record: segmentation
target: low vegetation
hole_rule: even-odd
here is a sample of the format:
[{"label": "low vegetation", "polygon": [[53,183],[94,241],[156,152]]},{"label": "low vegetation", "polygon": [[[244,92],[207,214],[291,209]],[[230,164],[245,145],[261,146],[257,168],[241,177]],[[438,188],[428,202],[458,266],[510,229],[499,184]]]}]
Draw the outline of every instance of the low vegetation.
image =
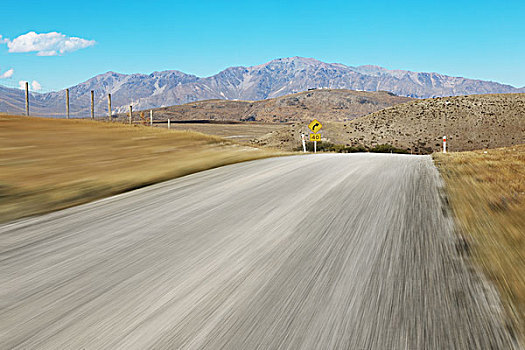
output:
[{"label": "low vegetation", "polygon": [[168,179],[227,164],[277,155],[276,151],[259,149],[241,145],[216,137],[193,132],[167,130],[142,126],[133,126],[84,120],[64,120],[0,115],[0,222],[60,209]]},{"label": "low vegetation", "polygon": [[349,122],[331,136],[334,141],[347,143],[351,145],[357,144],[372,145],[382,143],[388,143],[415,153],[429,154],[440,150],[442,146],[442,137],[447,136],[449,148],[454,151],[467,151],[488,148],[504,147],[525,143],[525,94],[488,94],[478,95],[444,97],[421,100],[417,100],[387,108]]},{"label": "low vegetation", "polygon": [[525,341],[525,144],[511,147],[482,151],[441,154],[435,154],[434,159],[446,183],[449,200],[461,233],[474,258],[497,287],[516,330],[520,330],[521,341]]},{"label": "low vegetation", "polygon": [[[395,153],[404,154],[408,153],[407,151],[391,146],[393,145],[384,144],[369,148],[362,146],[348,146],[340,144],[336,144],[329,142],[325,141],[321,141],[317,143],[316,148],[318,152],[324,152],[347,153],[365,152],[382,153]],[[308,152],[314,152],[314,147],[313,142],[306,142],[306,148]],[[303,150],[302,146],[295,149],[295,151],[301,151]]]}]

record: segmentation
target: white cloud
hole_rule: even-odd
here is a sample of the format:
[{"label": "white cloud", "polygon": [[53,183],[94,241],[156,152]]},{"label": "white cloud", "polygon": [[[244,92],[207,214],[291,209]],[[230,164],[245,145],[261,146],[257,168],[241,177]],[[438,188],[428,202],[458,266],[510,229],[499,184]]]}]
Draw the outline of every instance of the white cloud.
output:
[{"label": "white cloud", "polygon": [[0,79],[6,79],[12,77],[13,73],[14,73],[14,69],[12,68],[8,70],[1,74],[0,75]]},{"label": "white cloud", "polygon": [[7,38],[3,38],[2,34],[1,36],[0,34],[0,43],[7,43],[9,40]]},{"label": "white cloud", "polygon": [[33,80],[31,84],[32,89],[33,91],[37,91],[41,90],[42,86],[41,88],[40,82],[39,84],[36,80]]},{"label": "white cloud", "polygon": [[[30,85],[32,91],[37,91],[41,90],[42,87],[41,87],[40,83],[35,80],[34,79]],[[26,81],[21,80],[17,83],[19,84],[19,88],[25,90]]]},{"label": "white cloud", "polygon": [[75,51],[84,48],[95,45],[95,40],[88,40],[76,37],[69,37],[61,33],[56,32],[44,33],[28,32],[30,33],[23,34],[12,40],[4,39],[0,36],[0,43],[7,43],[9,53],[18,53],[37,52],[37,56],[54,56],[58,54],[62,54]]},{"label": "white cloud", "polygon": [[54,50],[50,50],[52,51],[39,51],[37,54],[37,56],[53,56],[57,55],[57,52]]}]

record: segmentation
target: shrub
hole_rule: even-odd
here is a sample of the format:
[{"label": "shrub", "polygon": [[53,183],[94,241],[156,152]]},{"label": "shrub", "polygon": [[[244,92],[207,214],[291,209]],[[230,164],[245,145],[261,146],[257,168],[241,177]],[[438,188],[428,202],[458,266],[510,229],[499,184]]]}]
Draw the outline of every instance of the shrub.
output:
[{"label": "shrub", "polygon": [[[346,146],[342,144],[335,144],[330,142],[320,141],[317,144],[317,151],[320,152],[347,153],[367,152],[382,153],[391,153],[406,154],[410,153],[406,150],[394,147],[394,146],[387,144],[378,145],[372,148],[367,148],[361,145],[355,146]],[[314,147],[313,142],[307,142],[306,146],[307,152],[314,152]],[[294,151],[303,151],[302,145],[294,149]]]},{"label": "shrub", "polygon": [[[317,143],[317,151],[320,152],[348,153],[363,152],[369,151],[364,147],[360,145],[355,147],[350,146],[346,146],[342,144],[336,144],[329,142],[321,141]],[[307,152],[314,152],[314,147],[313,142],[307,142],[306,146]],[[295,151],[302,151],[302,146],[295,148]]]},{"label": "shrub", "polygon": [[369,150],[370,152],[379,153],[396,153],[405,154],[409,152],[403,149],[397,148],[389,144],[382,144],[374,147]]}]

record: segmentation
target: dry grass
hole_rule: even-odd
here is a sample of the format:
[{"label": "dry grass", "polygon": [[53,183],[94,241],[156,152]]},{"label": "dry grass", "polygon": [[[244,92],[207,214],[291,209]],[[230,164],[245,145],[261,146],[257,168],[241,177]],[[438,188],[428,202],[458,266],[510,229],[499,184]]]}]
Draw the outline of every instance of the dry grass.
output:
[{"label": "dry grass", "polygon": [[481,265],[486,274],[496,285],[506,305],[507,310],[522,341],[525,341],[525,144],[511,147],[489,150],[485,153],[481,151],[443,154],[435,154],[434,159],[445,181],[450,202],[462,235],[467,239],[475,260]]},{"label": "dry grass", "polygon": [[275,151],[258,149],[239,145],[220,138],[193,132],[171,131],[154,128],[79,120],[62,120],[0,115],[0,222],[59,209],[93,200],[157,182],[222,165],[277,155]]},{"label": "dry grass", "polygon": [[[249,123],[231,124],[209,123],[171,123],[171,129],[178,130],[199,132],[224,138],[243,143],[250,143],[250,141],[264,137],[272,132],[286,129],[287,125],[268,123]],[[167,127],[167,125],[163,125],[163,127]]]}]

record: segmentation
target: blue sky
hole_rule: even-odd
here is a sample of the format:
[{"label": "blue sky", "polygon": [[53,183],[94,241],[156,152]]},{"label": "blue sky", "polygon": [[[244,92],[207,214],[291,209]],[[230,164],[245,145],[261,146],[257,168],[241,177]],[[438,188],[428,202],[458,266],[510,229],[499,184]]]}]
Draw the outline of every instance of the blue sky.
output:
[{"label": "blue sky", "polygon": [[7,42],[0,45],[0,75],[11,69],[15,70],[10,78],[0,80],[0,85],[17,86],[19,80],[38,81],[44,90],[54,90],[77,84],[97,74],[111,70],[123,73],[148,73],[158,70],[175,69],[200,76],[212,75],[229,66],[261,64],[274,58],[296,56],[312,57],[324,61],[352,65],[373,64],[388,68],[438,72],[444,74],[496,81],[520,87],[525,85],[525,1],[343,1],[171,1],[22,1],[4,0],[1,7],[3,14],[0,26],[0,36],[12,40],[33,30],[37,34],[53,32],[95,41],[94,45],[53,56],[37,56],[36,52],[8,52]]}]

